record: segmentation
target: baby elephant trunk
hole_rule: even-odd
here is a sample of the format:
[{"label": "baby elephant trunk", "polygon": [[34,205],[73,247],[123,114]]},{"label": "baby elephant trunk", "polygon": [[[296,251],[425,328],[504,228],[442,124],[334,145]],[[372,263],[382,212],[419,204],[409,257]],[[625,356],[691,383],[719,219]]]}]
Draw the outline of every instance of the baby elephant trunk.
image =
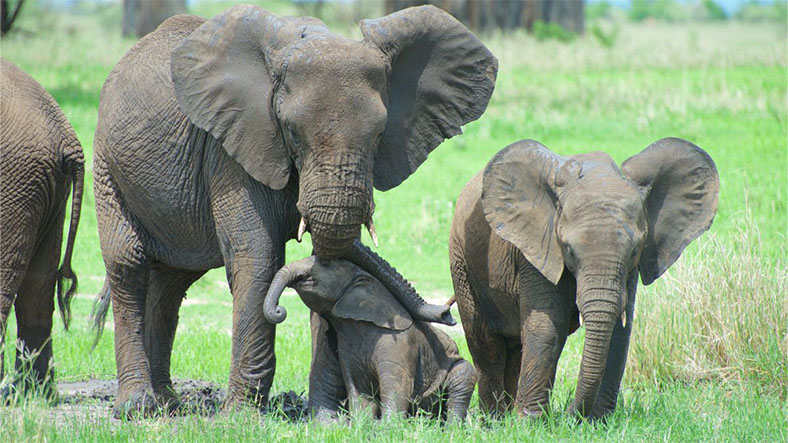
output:
[{"label": "baby elephant trunk", "polygon": [[267,321],[271,323],[276,324],[283,322],[287,316],[287,312],[285,308],[279,305],[279,299],[285,288],[301,278],[305,277],[311,266],[314,256],[309,259],[291,263],[286,265],[280,269],[274,277],[265,298],[264,305],[264,315]]}]

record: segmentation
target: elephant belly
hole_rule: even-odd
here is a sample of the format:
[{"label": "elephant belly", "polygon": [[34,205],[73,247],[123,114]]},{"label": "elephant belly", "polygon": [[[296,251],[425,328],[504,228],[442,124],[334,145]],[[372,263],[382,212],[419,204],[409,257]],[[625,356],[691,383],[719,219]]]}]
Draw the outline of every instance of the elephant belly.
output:
[{"label": "elephant belly", "polygon": [[222,265],[222,257],[210,208],[209,198],[202,174],[202,149],[190,147],[185,141],[192,126],[184,119],[180,136],[173,141],[140,143],[129,141],[109,145],[107,159],[113,180],[131,217],[141,225],[146,252],[159,262],[182,269],[204,270]]}]

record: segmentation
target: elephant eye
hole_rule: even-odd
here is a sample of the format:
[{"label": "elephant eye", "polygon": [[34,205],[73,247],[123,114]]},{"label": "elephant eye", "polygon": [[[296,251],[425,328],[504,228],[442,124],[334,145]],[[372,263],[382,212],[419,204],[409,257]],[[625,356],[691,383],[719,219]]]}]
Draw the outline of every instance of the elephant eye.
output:
[{"label": "elephant eye", "polygon": [[569,258],[573,260],[575,259],[575,254],[573,249],[570,244],[569,246],[568,244],[565,246],[566,256]]},{"label": "elephant eye", "polygon": [[288,131],[289,135],[290,138],[293,144],[298,145],[300,144],[299,139],[295,131],[292,126],[288,123],[285,125]]}]

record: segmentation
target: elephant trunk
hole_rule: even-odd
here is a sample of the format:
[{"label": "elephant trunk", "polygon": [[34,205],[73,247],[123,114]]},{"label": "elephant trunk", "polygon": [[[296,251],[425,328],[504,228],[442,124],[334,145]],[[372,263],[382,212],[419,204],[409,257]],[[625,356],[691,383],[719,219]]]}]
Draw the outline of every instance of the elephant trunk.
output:
[{"label": "elephant trunk", "polygon": [[575,399],[570,411],[586,417],[590,416],[597,398],[604,375],[614,327],[624,308],[623,302],[625,295],[624,286],[616,283],[620,279],[612,278],[598,278],[584,279],[580,278],[578,282],[578,301],[580,305],[580,312],[585,330],[585,338],[582,358]]},{"label": "elephant trunk", "polygon": [[291,285],[296,281],[306,276],[311,267],[311,263],[314,258],[311,256],[312,260],[304,260],[288,264],[281,268],[274,277],[270,285],[264,301],[264,316],[269,323],[277,324],[283,322],[287,316],[287,312],[285,308],[279,305],[279,299],[285,288]]},{"label": "elephant trunk", "polygon": [[360,241],[355,240],[352,247],[344,258],[368,272],[385,286],[416,320],[442,323],[448,325],[455,325],[456,323],[450,312],[450,306],[444,305],[432,305],[423,300],[410,284],[398,271],[382,258],[365,246]]},{"label": "elephant trunk", "polygon": [[306,165],[300,181],[300,192],[301,199],[298,203],[298,208],[311,232],[314,253],[322,258],[339,258],[352,248],[353,241],[360,236],[360,225],[370,223],[374,209],[373,196],[370,168],[365,161],[354,154],[345,153],[337,158],[328,159],[316,157],[309,160]]}]

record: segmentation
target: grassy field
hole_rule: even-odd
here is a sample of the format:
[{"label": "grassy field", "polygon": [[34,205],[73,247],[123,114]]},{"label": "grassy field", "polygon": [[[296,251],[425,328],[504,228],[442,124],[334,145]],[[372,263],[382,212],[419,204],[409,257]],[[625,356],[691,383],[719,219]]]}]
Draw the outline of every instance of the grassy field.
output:
[{"label": "grassy field", "polygon": [[[329,441],[404,440],[480,441],[547,440],[732,440],[785,441],[788,437],[788,284],[786,254],[788,171],[787,36],[785,23],[708,23],[674,24],[654,23],[622,26],[614,48],[605,48],[589,37],[566,44],[536,40],[522,33],[481,36],[501,62],[496,89],[485,116],[464,128],[465,134],[442,144],[407,182],[392,191],[376,194],[376,223],[380,244],[377,251],[400,269],[429,300],[443,301],[452,295],[447,246],[454,201],[461,188],[499,149],[519,139],[534,138],[563,155],[603,149],[620,162],[664,136],[685,137],[710,152],[722,177],[719,209],[712,230],[693,243],[663,278],[639,291],[630,356],[617,411],[606,424],[577,423],[563,412],[573,397],[582,346],[582,331],[570,338],[560,364],[552,404],[555,413],[546,421],[530,422],[513,417],[491,422],[479,413],[474,398],[472,415],[467,425],[443,427],[425,419],[379,423],[360,420],[349,426],[320,427],[309,423],[294,424],[250,411],[207,417],[167,418],[121,423],[110,420],[107,413],[91,415],[78,410],[54,420],[42,400],[33,399],[16,406],[0,408],[0,430],[12,440],[257,440],[268,438]],[[29,8],[17,23],[22,31],[2,39],[1,54],[35,77],[56,99],[76,130],[87,156],[86,191],[73,265],[81,281],[70,332],[57,321],[53,333],[57,380],[68,381],[115,377],[111,317],[96,350],[89,352],[93,337],[87,321],[93,297],[103,284],[104,270],[99,250],[92,189],[92,146],[100,88],[111,67],[134,42],[119,36],[119,7],[109,7],[86,14],[53,14]],[[231,300],[222,269],[211,271],[191,288],[181,310],[172,363],[174,378],[199,379],[226,385],[230,359]],[[272,392],[306,391],[309,360],[308,311],[292,293],[282,299],[290,314],[277,333],[277,371]],[[358,38],[359,32],[336,13],[327,20],[339,31]],[[288,244],[288,262],[309,254],[309,242]],[[200,3],[196,13],[210,17],[225,5]],[[284,13],[298,12],[287,3],[277,2],[268,7]],[[452,331],[465,357],[470,358],[460,329]],[[6,343],[14,343],[15,322],[11,319]],[[13,352],[6,352],[6,366],[13,365]]]}]

